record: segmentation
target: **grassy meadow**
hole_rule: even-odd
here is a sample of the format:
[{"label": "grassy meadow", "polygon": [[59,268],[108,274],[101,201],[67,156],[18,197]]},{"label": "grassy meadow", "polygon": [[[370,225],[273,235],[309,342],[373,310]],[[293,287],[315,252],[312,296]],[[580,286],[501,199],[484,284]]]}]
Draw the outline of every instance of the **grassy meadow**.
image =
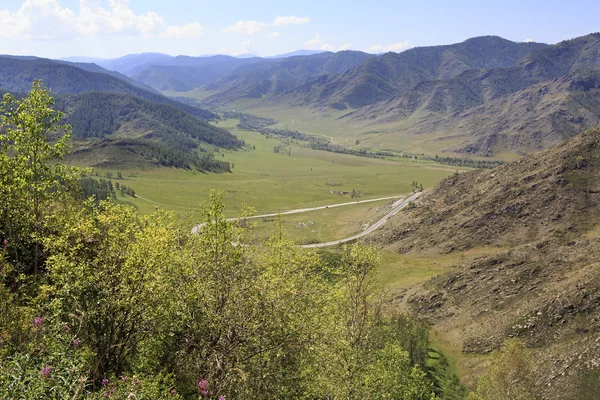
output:
[{"label": "grassy meadow", "polygon": [[[139,197],[126,199],[137,206],[141,212],[152,212],[156,206],[181,213],[199,208],[212,189],[222,191],[227,216],[235,216],[244,204],[253,208],[259,214],[352,201],[349,194],[354,190],[360,195],[357,199],[363,200],[410,193],[413,180],[427,188],[456,171],[456,167],[404,160],[400,161],[367,158],[308,149],[295,144],[284,144],[284,151],[275,154],[273,148],[283,143],[276,138],[267,138],[260,133],[235,130],[236,120],[220,121],[219,126],[229,129],[248,144],[247,149],[236,151],[222,151],[215,155],[233,164],[233,172],[220,174],[191,172],[186,170],[165,168],[122,170],[124,184],[133,188]],[[115,175],[116,169],[98,169],[100,176],[110,171]]]}]

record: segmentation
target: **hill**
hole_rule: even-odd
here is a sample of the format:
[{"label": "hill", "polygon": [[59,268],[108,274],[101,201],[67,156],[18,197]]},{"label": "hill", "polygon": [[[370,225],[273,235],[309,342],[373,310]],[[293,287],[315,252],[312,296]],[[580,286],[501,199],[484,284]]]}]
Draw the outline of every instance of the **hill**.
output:
[{"label": "hill", "polygon": [[597,339],[600,331],[600,228],[597,217],[600,213],[600,126],[557,146],[491,170],[469,172],[448,178],[421,196],[414,208],[397,215],[374,241],[394,251],[403,253],[462,254],[470,249],[488,249],[487,254],[466,263],[457,257],[457,265],[448,273],[436,278],[403,299],[413,311],[434,325],[445,340],[456,342],[464,354],[485,354],[499,347],[506,338],[517,337],[525,341],[534,352],[539,371],[540,390],[546,399],[565,399],[565,392],[573,396],[568,399],[593,398],[590,393],[578,393],[582,380],[591,379],[600,363],[600,343]]},{"label": "hill", "polygon": [[262,59],[254,58],[238,58],[227,56],[218,55],[209,57],[194,57],[180,56],[173,58],[163,65],[145,65],[130,71],[131,76],[136,80],[154,88],[158,90],[167,90],[183,92],[191,90],[205,85],[217,80],[238,67],[260,61]]},{"label": "hill", "polygon": [[[97,91],[130,94],[137,96],[145,100],[177,107],[191,114],[204,119],[215,119],[214,114],[205,110],[182,103],[145,89],[114,76],[107,72],[93,72],[65,62],[38,58],[19,58],[2,56],[0,60],[0,88],[9,92],[26,93],[31,89],[32,82],[36,79],[42,80],[46,86],[52,89],[53,94],[75,94],[90,91]],[[96,69],[87,65],[87,69]]]},{"label": "hill", "polygon": [[141,53],[139,54],[131,54],[118,58],[101,60],[95,63],[108,70],[119,72],[126,75],[131,75],[131,71],[143,66],[152,65],[161,65],[168,62],[170,60],[174,57],[160,53]]},{"label": "hill", "polygon": [[294,104],[303,105],[309,104],[344,105],[356,108],[382,101],[409,90],[421,83],[427,81],[452,78],[470,69],[477,68],[503,68],[511,66],[533,51],[546,47],[548,45],[537,43],[517,43],[495,36],[486,36],[469,39],[461,43],[450,45],[414,48],[400,53],[387,53],[379,57],[373,57],[360,65],[344,73],[325,76],[294,90],[289,95]]},{"label": "hill", "polygon": [[600,104],[598,97],[600,82],[600,34],[593,34],[571,40],[531,53],[511,68],[471,69],[451,79],[424,82],[409,90],[388,100],[359,110],[345,117],[357,120],[367,120],[371,124],[396,122],[411,117],[415,122],[398,134],[409,134],[434,133],[441,136],[460,138],[461,142],[448,148],[448,151],[489,156],[508,150],[524,153],[548,147],[600,123]]},{"label": "hill", "polygon": [[215,105],[221,105],[242,98],[251,98],[272,97],[292,90],[321,77],[345,72],[374,57],[373,55],[356,51],[342,51],[335,53],[323,52],[307,56],[297,56],[278,59],[264,60],[236,68],[230,73],[203,87],[207,90],[217,92],[205,99],[203,103]]},{"label": "hill", "polygon": [[73,126],[73,139],[86,145],[79,144],[74,157],[81,157],[85,153],[85,165],[98,166],[149,163],[187,168],[195,167],[200,170],[218,170],[222,162],[216,161],[211,164],[207,160],[212,158],[211,151],[213,146],[230,149],[240,148],[244,143],[225,130],[214,126],[176,107],[147,101],[133,95],[97,92],[87,92],[75,95],[62,96],[57,99],[57,107],[66,113],[66,122]]}]

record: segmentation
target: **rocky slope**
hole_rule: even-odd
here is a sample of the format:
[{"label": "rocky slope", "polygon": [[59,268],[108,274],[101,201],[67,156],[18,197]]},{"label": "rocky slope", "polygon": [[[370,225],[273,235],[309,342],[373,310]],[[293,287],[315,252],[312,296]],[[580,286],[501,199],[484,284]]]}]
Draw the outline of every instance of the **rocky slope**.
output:
[{"label": "rocky slope", "polygon": [[487,255],[459,262],[452,271],[430,281],[411,296],[398,300],[407,302],[415,313],[443,331],[446,337],[459,337],[462,352],[468,354],[486,354],[497,348],[509,337],[519,337],[533,349],[539,369],[540,389],[546,399],[587,399],[594,394],[583,383],[597,378],[600,366],[600,161],[600,126],[555,147],[492,170],[471,172],[450,177],[421,196],[416,207],[395,217],[374,241],[402,253],[460,253],[476,248],[490,249]]},{"label": "rocky slope", "polygon": [[358,66],[342,74],[324,76],[316,80],[291,91],[287,97],[293,99],[294,104],[346,105],[356,108],[383,101],[410,90],[422,82],[451,79],[473,68],[504,68],[512,66],[529,53],[548,46],[540,43],[516,43],[496,36],[475,37],[457,44],[416,48],[399,53],[387,53],[380,57],[370,59]]},{"label": "rocky slope", "polygon": [[370,125],[398,123],[411,119],[395,134],[404,135],[431,133],[444,138],[455,137],[461,141],[443,149],[450,152],[475,154],[481,156],[494,156],[505,151],[512,151],[523,154],[550,146],[600,123],[600,33],[588,35],[532,52],[513,66],[507,68],[469,69],[452,78],[425,81],[384,101],[360,109],[348,114],[343,118],[357,122],[366,122]]}]

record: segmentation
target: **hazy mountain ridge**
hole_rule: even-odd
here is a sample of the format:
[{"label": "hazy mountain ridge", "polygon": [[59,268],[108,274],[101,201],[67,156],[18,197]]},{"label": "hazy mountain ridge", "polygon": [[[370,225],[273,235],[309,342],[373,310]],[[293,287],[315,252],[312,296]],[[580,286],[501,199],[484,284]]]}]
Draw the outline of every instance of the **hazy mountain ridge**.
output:
[{"label": "hazy mountain ridge", "polygon": [[169,90],[182,92],[191,90],[206,85],[219,79],[236,68],[244,65],[256,63],[264,60],[255,58],[245,58],[245,59],[219,55],[219,56],[196,58],[192,57],[180,56],[173,58],[163,65],[144,65],[136,68],[128,72],[133,78],[158,90]]},{"label": "hazy mountain ridge", "polygon": [[[96,91],[131,94],[153,102],[175,106],[191,114],[204,119],[215,119],[215,114],[202,109],[178,102],[155,92],[150,91],[113,76],[109,73],[99,72],[93,72],[79,67],[75,64],[38,58],[26,58],[0,57],[0,88],[10,92],[27,93],[31,88],[32,82],[36,79],[42,80],[46,86],[50,88],[54,94],[75,94],[88,91]],[[90,68],[89,64],[86,68]]]},{"label": "hazy mountain ridge", "polygon": [[418,314],[451,335],[459,334],[463,352],[484,354],[499,347],[508,337],[517,337],[525,341],[534,352],[539,367],[540,389],[546,399],[574,399],[578,399],[578,387],[592,366],[600,364],[600,344],[597,340],[600,329],[600,234],[597,218],[600,212],[600,128],[595,128],[549,150],[527,156],[519,161],[486,171],[475,171],[448,178],[421,196],[415,208],[394,217],[375,241],[401,253],[429,251],[436,253],[462,252],[472,248],[484,247],[490,249],[487,254],[467,264],[461,262],[450,272],[428,282],[418,294],[407,299],[409,306]]},{"label": "hazy mountain ridge", "polygon": [[202,101],[208,104],[224,104],[237,99],[247,97],[251,98],[272,97],[290,91],[319,77],[345,72],[376,56],[356,51],[341,51],[336,53],[323,52],[307,56],[296,56],[279,59],[266,60],[239,67],[220,79],[205,86],[206,90],[218,92]]}]

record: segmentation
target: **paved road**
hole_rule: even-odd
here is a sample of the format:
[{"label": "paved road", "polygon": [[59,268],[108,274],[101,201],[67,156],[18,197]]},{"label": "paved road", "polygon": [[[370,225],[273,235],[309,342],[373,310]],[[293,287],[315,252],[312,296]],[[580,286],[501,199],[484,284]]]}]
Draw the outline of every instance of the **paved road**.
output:
[{"label": "paved road", "polygon": [[[291,210],[248,217],[245,219],[251,219],[271,217],[275,217],[281,215],[287,215],[332,208],[365,203],[403,198],[403,196],[391,196],[382,198],[363,200],[359,200],[352,202],[342,203],[324,206],[308,208],[297,209]],[[196,226],[192,229],[192,233],[196,233],[204,224]],[[239,218],[236,217],[227,219],[227,221],[237,221]],[[393,204],[394,208],[398,202]]]},{"label": "paved road", "polygon": [[387,214],[382,218],[374,224],[363,231],[357,234],[347,238],[333,241],[330,242],[302,245],[299,247],[306,248],[317,248],[333,246],[353,241],[357,239],[367,235],[371,233],[386,223],[388,219],[396,214],[401,210],[406,207],[409,203],[417,198],[421,195],[421,192],[418,192],[406,198],[393,204],[393,209]]}]

